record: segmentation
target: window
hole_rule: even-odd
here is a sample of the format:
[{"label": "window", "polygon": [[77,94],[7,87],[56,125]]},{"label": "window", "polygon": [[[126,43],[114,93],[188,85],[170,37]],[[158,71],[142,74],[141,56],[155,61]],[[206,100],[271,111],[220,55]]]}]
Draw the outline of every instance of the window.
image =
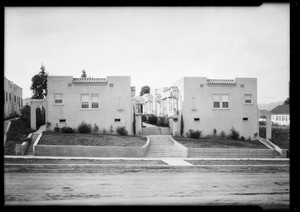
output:
[{"label": "window", "polygon": [[63,103],[63,94],[59,94],[58,93],[54,94],[54,104],[57,105],[62,105]]},{"label": "window", "polygon": [[99,94],[91,94],[91,108],[99,108]]},{"label": "window", "polygon": [[249,118],[245,117],[244,116],[243,121],[247,121],[248,119]]},{"label": "window", "polygon": [[66,119],[59,119],[59,122],[66,122]]},{"label": "window", "polygon": [[200,121],[200,118],[194,118],[194,121]]},{"label": "window", "polygon": [[112,83],[109,84],[110,87],[114,87],[114,84]]},{"label": "window", "polygon": [[245,104],[252,104],[252,94],[245,94]]},{"label": "window", "polygon": [[81,108],[89,108],[89,94],[82,94],[81,97]]},{"label": "window", "polygon": [[240,87],[243,88],[244,88],[244,84],[241,84]]},{"label": "window", "polygon": [[16,102],[16,96],[14,96],[14,102]]},{"label": "window", "polygon": [[114,119],[115,122],[120,122],[122,120],[120,119]]},{"label": "window", "polygon": [[11,93],[9,93],[9,101],[11,101]]},{"label": "window", "polygon": [[222,108],[229,108],[229,99],[228,95],[222,95]]},{"label": "window", "polygon": [[229,95],[227,94],[214,94],[213,97],[213,108],[217,109],[219,108],[228,109],[229,107]]},{"label": "window", "polygon": [[204,87],[204,84],[200,84],[200,87]]},{"label": "window", "polygon": [[213,108],[220,108],[220,95],[213,95]]},{"label": "window", "polygon": [[6,101],[8,101],[8,93],[6,91]]}]

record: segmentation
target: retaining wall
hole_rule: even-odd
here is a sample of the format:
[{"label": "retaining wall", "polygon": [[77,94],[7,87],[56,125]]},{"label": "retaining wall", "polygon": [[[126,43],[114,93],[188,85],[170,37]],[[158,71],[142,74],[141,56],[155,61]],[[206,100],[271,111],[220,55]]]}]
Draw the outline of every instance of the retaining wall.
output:
[{"label": "retaining wall", "polygon": [[34,155],[39,156],[67,156],[90,157],[145,157],[148,151],[150,142],[148,138],[147,141],[145,145],[141,147],[126,147],[104,146],[86,146],[64,145],[36,145],[35,148]]},{"label": "retaining wall", "polygon": [[188,156],[186,157],[193,158],[273,158],[277,155],[275,150],[269,149],[245,149],[225,148],[188,148]]}]

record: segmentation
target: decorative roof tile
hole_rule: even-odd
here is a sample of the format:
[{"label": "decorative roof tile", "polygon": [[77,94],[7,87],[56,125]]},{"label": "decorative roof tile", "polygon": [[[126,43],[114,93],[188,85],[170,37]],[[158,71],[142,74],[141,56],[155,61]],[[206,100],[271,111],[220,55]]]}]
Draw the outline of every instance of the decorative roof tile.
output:
[{"label": "decorative roof tile", "polygon": [[168,87],[163,90],[164,92],[170,90],[170,88],[172,92],[178,92],[179,90],[177,86],[172,86]]},{"label": "decorative roof tile", "polygon": [[105,78],[73,78],[73,81],[72,82],[76,84],[82,83],[86,84],[90,83],[95,84],[103,83],[107,83],[107,79]]},{"label": "decorative roof tile", "polygon": [[210,84],[217,84],[230,85],[234,85],[237,83],[232,79],[207,79],[207,83]]}]

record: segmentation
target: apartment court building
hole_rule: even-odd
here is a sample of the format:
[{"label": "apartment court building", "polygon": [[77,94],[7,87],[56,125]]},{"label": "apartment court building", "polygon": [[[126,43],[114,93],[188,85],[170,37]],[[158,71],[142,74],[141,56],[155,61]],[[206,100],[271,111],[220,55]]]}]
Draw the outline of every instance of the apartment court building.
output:
[{"label": "apartment court building", "polygon": [[20,115],[21,113],[21,109],[23,104],[22,97],[22,88],[15,84],[11,81],[4,77],[4,118],[11,117],[9,116],[17,114]]},{"label": "apartment court building", "polygon": [[273,124],[277,124],[281,126],[286,126],[290,125],[290,117],[289,104],[285,104],[283,105],[279,105],[271,110],[271,120]]},{"label": "apartment court building", "polygon": [[236,78],[231,80],[225,79],[208,79],[205,77],[183,77],[177,81],[171,86],[160,89],[154,89],[154,98],[153,102],[154,114],[158,116],[163,116],[168,118],[171,132],[175,135],[180,135],[181,117],[183,117],[183,137],[190,129],[202,131],[202,135],[212,135],[215,128],[219,134],[222,130],[228,135],[233,127],[236,130],[246,139],[253,138],[255,133],[259,132],[258,121],[259,111],[257,105],[257,78]]},{"label": "apartment court building", "polygon": [[75,78],[71,76],[48,76],[48,93],[46,98],[42,100],[31,100],[31,128],[36,129],[35,121],[35,108],[42,106],[46,109],[46,121],[51,123],[49,129],[53,130],[56,126],[61,127],[66,126],[77,129],[80,123],[84,122],[92,126],[97,125],[100,133],[104,130],[109,131],[111,127],[115,133],[118,126],[124,126],[130,136],[133,132],[132,128],[133,116],[131,98],[135,91],[133,87],[131,87],[131,78],[128,76],[108,76],[105,78]]}]

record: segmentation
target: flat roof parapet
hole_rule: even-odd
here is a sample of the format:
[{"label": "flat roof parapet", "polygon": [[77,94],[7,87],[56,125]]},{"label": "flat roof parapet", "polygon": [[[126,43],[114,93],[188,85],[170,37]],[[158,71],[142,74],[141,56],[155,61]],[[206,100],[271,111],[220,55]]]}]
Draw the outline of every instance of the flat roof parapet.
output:
[{"label": "flat roof parapet", "polygon": [[107,79],[105,78],[73,78],[72,82],[75,84],[89,83],[96,84],[103,83],[107,83]]},{"label": "flat roof parapet", "polygon": [[207,83],[210,84],[215,84],[230,85],[234,85],[236,84],[235,80],[231,79],[207,79]]}]

